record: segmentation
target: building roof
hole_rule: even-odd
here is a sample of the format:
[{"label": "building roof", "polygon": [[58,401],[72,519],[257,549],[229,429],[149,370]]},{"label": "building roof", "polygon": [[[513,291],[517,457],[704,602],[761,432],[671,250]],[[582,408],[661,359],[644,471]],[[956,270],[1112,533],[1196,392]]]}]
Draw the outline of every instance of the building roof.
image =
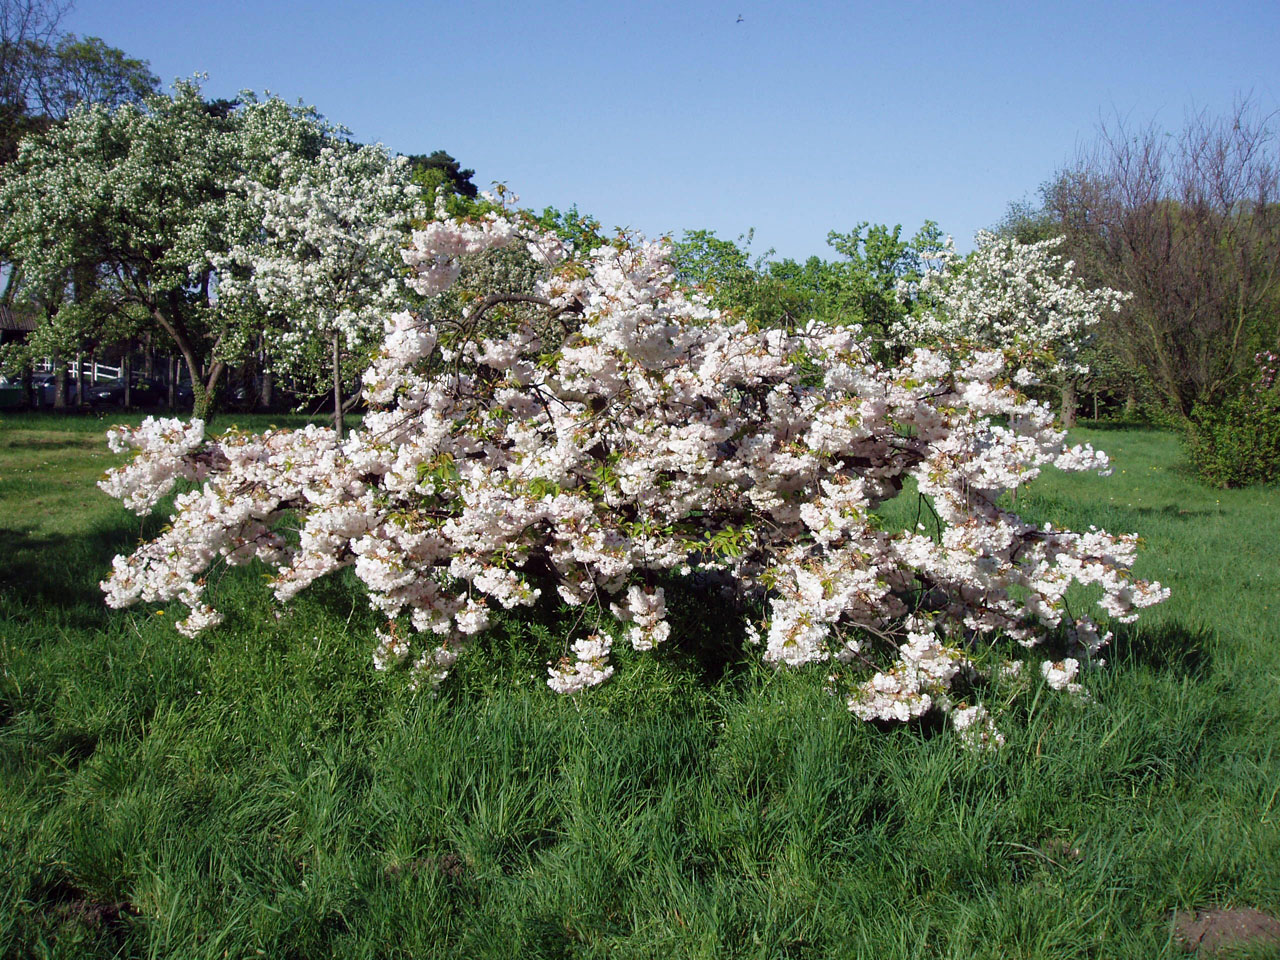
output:
[{"label": "building roof", "polygon": [[36,318],[33,314],[26,311],[15,311],[8,305],[0,303],[0,331],[21,332],[27,332],[34,331],[36,327]]}]

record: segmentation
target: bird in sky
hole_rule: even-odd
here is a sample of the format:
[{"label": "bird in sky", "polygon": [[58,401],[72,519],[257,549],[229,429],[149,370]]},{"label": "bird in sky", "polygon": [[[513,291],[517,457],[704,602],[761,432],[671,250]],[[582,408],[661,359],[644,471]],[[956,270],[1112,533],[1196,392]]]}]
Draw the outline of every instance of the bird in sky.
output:
[{"label": "bird in sky", "polygon": [[740,13],[737,18],[736,23],[740,23],[744,22],[744,18]]}]

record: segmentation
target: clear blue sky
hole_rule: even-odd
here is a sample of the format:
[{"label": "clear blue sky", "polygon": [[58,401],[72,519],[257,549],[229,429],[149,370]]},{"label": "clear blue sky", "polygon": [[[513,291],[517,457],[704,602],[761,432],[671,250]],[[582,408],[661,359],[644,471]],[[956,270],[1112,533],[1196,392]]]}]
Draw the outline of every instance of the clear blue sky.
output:
[{"label": "clear blue sky", "polygon": [[506,181],[529,206],[576,204],[608,225],[627,225],[652,235],[703,227],[730,239],[754,226],[756,253],[774,247],[778,256],[827,255],[826,233],[864,221],[902,223],[908,232],[933,218],[967,250],[974,232],[997,221],[1010,201],[1031,196],[1106,117],[1179,126],[1188,108],[1227,109],[1238,94],[1249,94],[1268,112],[1280,106],[1280,2],[1264,2],[841,3],[727,2],[425,2],[80,0],[63,25],[148,60],[164,82],[202,70],[209,96],[230,96],[244,87],[310,103],[363,141],[379,141],[404,154],[446,149],[476,173],[475,182]]}]

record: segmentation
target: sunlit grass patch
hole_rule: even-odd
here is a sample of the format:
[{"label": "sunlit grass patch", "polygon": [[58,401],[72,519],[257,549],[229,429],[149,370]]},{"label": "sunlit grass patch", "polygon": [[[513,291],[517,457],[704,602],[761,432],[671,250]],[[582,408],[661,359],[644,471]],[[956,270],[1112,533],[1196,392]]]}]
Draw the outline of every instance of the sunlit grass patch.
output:
[{"label": "sunlit grass patch", "polygon": [[[1034,520],[1142,534],[1138,573],[1171,586],[1173,598],[1118,634],[1106,669],[1089,676],[1089,702],[1041,690],[1010,705],[1006,746],[997,754],[964,754],[946,728],[916,725],[884,730],[857,721],[823,689],[821,670],[775,671],[742,656],[733,669],[714,670],[678,641],[660,656],[620,655],[613,681],[576,699],[552,695],[544,679],[570,625],[554,608],[504,622],[433,699],[371,669],[373,616],[349,574],[276,608],[256,566],[226,572],[212,588],[228,622],[194,641],[173,632],[171,610],[106,610],[97,584],[115,552],[130,549],[149,528],[92,487],[109,459],[99,425],[78,420],[0,421],[0,761],[0,954],[64,956],[743,957],[1172,957],[1171,912],[1224,902],[1280,911],[1280,750],[1280,636],[1273,610],[1280,592],[1280,490],[1211,491],[1183,473],[1176,437],[1156,430],[1079,431],[1114,456],[1113,477],[1048,475],[1019,493],[1018,507]],[[687,634],[713,640],[724,614],[689,601]]]}]

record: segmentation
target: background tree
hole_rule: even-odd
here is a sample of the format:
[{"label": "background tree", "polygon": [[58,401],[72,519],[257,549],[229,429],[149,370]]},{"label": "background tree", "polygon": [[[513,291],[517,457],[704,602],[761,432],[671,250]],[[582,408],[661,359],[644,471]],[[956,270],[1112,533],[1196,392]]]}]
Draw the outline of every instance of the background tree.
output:
[{"label": "background tree", "polygon": [[920,284],[920,307],[902,326],[903,345],[967,343],[978,349],[1009,351],[1021,359],[1024,385],[1043,378],[1056,384],[1061,391],[1063,425],[1074,425],[1079,378],[1088,372],[1080,356],[1094,341],[1094,332],[1102,316],[1116,313],[1127,298],[1123,292],[1104,287],[1090,288],[1059,251],[1066,238],[1060,236],[1030,244],[984,232],[978,233],[976,249],[965,259],[949,257],[942,269],[930,272]]},{"label": "background tree", "polygon": [[1103,335],[1126,362],[1146,375],[1169,413],[1181,418],[1192,417],[1198,405],[1213,407],[1240,389],[1252,375],[1254,354],[1276,344],[1280,328],[1280,183],[1277,177],[1277,146],[1271,117],[1261,117],[1246,102],[1220,118],[1203,112],[1190,118],[1179,134],[1170,135],[1153,125],[1135,131],[1120,123],[1102,130],[1097,140],[1045,189],[1046,205],[1068,237],[1068,249],[1084,273],[1135,295],[1107,326]]},{"label": "background tree", "polygon": [[847,233],[830,232],[827,243],[846,259],[837,263],[839,287],[834,306],[839,313],[868,327],[871,334],[882,340],[894,339],[910,311],[912,299],[910,293],[925,274],[927,263],[937,259],[947,243],[935,222],[928,220],[910,241],[902,237],[902,227],[863,222]]},{"label": "background tree", "polygon": [[37,290],[68,282],[70,272],[81,264],[93,264],[95,302],[122,311],[136,307],[147,317],[150,328],[174,344],[190,373],[197,417],[207,417],[214,408],[217,387],[228,363],[247,353],[260,320],[237,303],[223,303],[218,299],[215,260],[258,228],[245,213],[246,197],[231,187],[242,176],[266,175],[272,161],[282,155],[316,155],[324,135],[312,112],[272,99],[260,102],[248,95],[230,112],[205,103],[195,82],[177,83],[171,96],[153,95],[142,104],[78,106],[63,124],[23,143],[0,188],[0,239]]},{"label": "background tree", "polygon": [[912,290],[944,246],[944,240],[935,223],[927,222],[911,240],[903,239],[901,226],[872,225],[863,222],[847,233],[831,232],[827,241],[844,259],[828,261],[814,255],[802,263],[791,259],[769,261],[772,250],[752,260],[748,251],[751,233],[738,238],[741,246],[704,230],[687,231],[673,246],[672,263],[681,279],[706,289],[716,307],[727,309],[759,326],[794,326],[813,318],[862,324],[883,342],[900,327],[911,308],[911,295],[904,296],[904,286]]},{"label": "background tree", "polygon": [[414,181],[423,188],[426,201],[433,205],[436,192],[442,190],[448,194],[469,200],[478,199],[478,189],[471,179],[476,172],[471,169],[462,169],[458,161],[444,150],[437,150],[428,155],[406,155]]},{"label": "background tree", "polygon": [[[156,90],[157,82],[145,61],[131,58],[97,38],[58,33],[59,22],[71,4],[9,0],[0,0],[0,164],[14,158],[21,137],[43,131],[65,120],[75,106],[84,102],[111,105],[138,101]],[[2,359],[6,366],[29,373],[36,358],[72,356],[81,348],[73,333],[84,319],[101,309],[98,303],[77,304],[79,299],[91,297],[95,265],[83,262],[74,268],[72,278],[38,278],[22,297],[38,311],[44,322],[23,349],[10,349]],[[11,305],[22,286],[23,266],[10,250],[0,249],[3,277],[2,300]],[[56,364],[55,407],[67,404],[68,386],[65,364]],[[68,319],[79,305],[79,320]],[[61,313],[62,318],[57,324],[50,321]]]},{"label": "background tree", "polygon": [[554,234],[562,240],[571,245],[574,250],[585,253],[604,245],[608,242],[602,231],[602,226],[598,220],[579,211],[576,205],[572,205],[563,211],[553,206],[546,207],[539,213],[527,211],[530,222],[544,230]]},{"label": "background tree", "polygon": [[[1105,413],[1116,413],[1118,403],[1123,403],[1123,415],[1130,420],[1138,415],[1139,403],[1152,404],[1154,396],[1145,373],[1128,362],[1114,343],[1114,327],[1119,317],[1115,311],[1107,311],[1101,315],[1087,342],[1079,347],[1077,373],[1074,379],[1080,396],[1092,395],[1088,408],[1095,419]],[[1003,240],[1014,240],[1022,244],[1033,244],[1061,237],[1067,232],[1057,213],[1045,200],[1052,185],[1047,183],[1041,190],[1039,203],[1026,199],[1009,203],[1005,215],[988,231]],[[1103,285],[1100,271],[1086,259],[1073,261],[1073,269],[1086,285],[1096,287]],[[1074,257],[1079,253],[1068,240],[1063,249]],[[1063,415],[1068,422],[1073,419],[1071,410],[1064,408]]]},{"label": "background tree", "polygon": [[748,250],[752,237],[751,231],[739,237],[737,243],[717,237],[712,230],[686,230],[681,239],[672,243],[671,263],[681,281],[702,288],[717,306],[743,312],[759,303],[763,278],[760,269],[761,263],[753,264]]},{"label": "background tree", "polygon": [[58,32],[61,21],[73,4],[54,0],[0,0],[0,163],[12,159],[22,136],[46,129],[51,123],[64,120],[78,103],[103,103],[111,106],[140,100],[158,89],[158,80],[150,73],[148,62],[130,57],[96,37],[79,38]]},{"label": "background tree", "polygon": [[43,0],[0,0],[0,161],[6,161],[14,155],[17,142],[27,133],[41,125],[33,110],[43,79],[42,73],[48,66],[46,52],[55,40],[60,22],[72,3]]},{"label": "background tree", "polygon": [[97,103],[111,106],[140,101],[157,92],[160,80],[150,72],[148,61],[130,57],[96,37],[79,38],[72,34],[66,34],[44,52],[46,67],[37,86],[38,105],[41,113],[55,120],[64,120],[76,106],[82,103]]},{"label": "background tree", "polygon": [[1062,235],[1064,231],[1061,222],[1052,209],[1042,203],[1038,204],[1027,199],[1010,202],[1004,215],[988,232],[1001,239],[1012,239],[1024,244],[1035,243]]},{"label": "background tree", "polygon": [[268,163],[269,181],[244,181],[237,186],[247,192],[247,218],[260,225],[260,232],[232,248],[218,264],[224,267],[220,295],[258,301],[266,313],[283,319],[272,335],[276,365],[288,370],[298,382],[315,385],[327,379],[333,394],[335,431],[343,435],[344,384],[357,377],[368,361],[358,351],[380,339],[384,320],[404,299],[400,275],[406,268],[399,254],[412,222],[426,215],[405,158],[392,159],[381,146],[358,147],[336,140],[327,144],[316,158],[287,153]]}]

